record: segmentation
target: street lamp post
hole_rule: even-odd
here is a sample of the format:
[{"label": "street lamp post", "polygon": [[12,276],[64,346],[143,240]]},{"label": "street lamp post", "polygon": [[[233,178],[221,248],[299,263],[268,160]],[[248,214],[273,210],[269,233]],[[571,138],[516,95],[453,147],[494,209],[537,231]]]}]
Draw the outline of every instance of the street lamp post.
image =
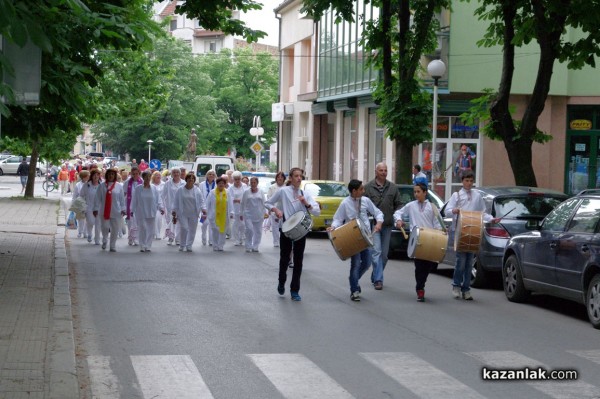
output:
[{"label": "street lamp post", "polygon": [[153,141],[149,139],[148,141],[147,139],[148,147],[148,164],[150,164],[151,158],[151,148]]},{"label": "street lamp post", "polygon": [[[433,95],[433,112],[432,135],[432,145],[431,156],[432,166],[436,165],[437,161],[436,141],[437,137],[437,122],[438,100],[438,83],[439,79],[443,76],[446,70],[446,67],[443,61],[437,59],[430,62],[427,67],[427,71],[434,80]],[[432,173],[432,188],[435,192],[435,185],[434,178]],[[432,172],[435,170],[432,168]]]},{"label": "street lamp post", "polygon": [[[259,142],[260,140],[260,136],[264,135],[264,130],[261,126],[261,120],[260,116],[254,116],[253,121],[253,126],[250,130],[250,134],[254,137],[256,137],[256,141]],[[256,171],[258,171],[260,166],[260,161],[261,151],[255,151],[256,157]]]}]

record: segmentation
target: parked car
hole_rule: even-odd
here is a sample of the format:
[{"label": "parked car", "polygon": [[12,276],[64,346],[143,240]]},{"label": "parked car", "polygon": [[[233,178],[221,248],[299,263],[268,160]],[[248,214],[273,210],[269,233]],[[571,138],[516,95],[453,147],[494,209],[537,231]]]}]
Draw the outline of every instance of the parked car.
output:
[{"label": "parked car", "polygon": [[[22,156],[11,156],[0,160],[0,176],[7,174],[16,174],[19,166],[23,158]],[[44,160],[38,160],[36,167],[37,172],[37,176],[42,176],[46,171],[46,164]],[[28,165],[29,163],[30,157],[29,156],[26,158]]]},{"label": "parked car", "polygon": [[313,222],[312,231],[324,231],[332,223],[334,215],[343,199],[350,195],[346,184],[342,182],[321,180],[306,180],[301,182],[300,189],[310,193],[319,205],[321,210],[320,216],[312,216]]},{"label": "parked car", "polygon": [[[479,253],[474,257],[471,285],[475,287],[485,287],[493,278],[499,278],[502,267],[504,250],[510,238],[518,234],[536,229],[538,223],[559,204],[569,197],[565,194],[557,191],[535,187],[513,186],[504,187],[496,186],[472,188],[480,193],[485,203],[487,213],[503,219],[497,224],[485,224],[483,229]],[[454,267],[456,256],[454,249],[453,236],[449,235],[449,240],[445,257],[442,263]],[[445,223],[449,230],[451,226],[452,218],[445,218]],[[444,206],[442,214],[446,211]]]},{"label": "parked car", "polygon": [[[406,253],[408,244],[408,239],[405,239],[400,231],[394,227],[391,234],[389,252],[397,252]],[[414,200],[414,186],[409,184],[396,184],[397,188],[399,192],[402,206]],[[434,192],[428,189],[427,195],[427,199],[436,206],[441,211],[444,204],[443,200]],[[404,229],[407,235],[410,237],[410,224],[408,219],[405,219]]]},{"label": "parked car", "polygon": [[600,329],[600,236],[599,232],[600,210],[600,195],[586,194],[567,199],[546,216],[536,230],[514,236],[509,241],[503,255],[502,277],[505,295],[510,302],[525,302],[532,291],[575,301],[585,305],[589,319],[594,328]]}]

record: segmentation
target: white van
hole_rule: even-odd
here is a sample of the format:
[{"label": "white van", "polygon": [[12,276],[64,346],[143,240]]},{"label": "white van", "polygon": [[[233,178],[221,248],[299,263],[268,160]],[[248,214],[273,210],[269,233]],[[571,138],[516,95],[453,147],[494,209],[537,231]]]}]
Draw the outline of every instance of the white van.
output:
[{"label": "white van", "polygon": [[210,169],[215,169],[217,177],[218,177],[230,170],[235,170],[235,164],[233,158],[226,156],[222,156],[202,155],[196,157],[193,170],[196,174],[198,182],[204,181],[206,174]]}]

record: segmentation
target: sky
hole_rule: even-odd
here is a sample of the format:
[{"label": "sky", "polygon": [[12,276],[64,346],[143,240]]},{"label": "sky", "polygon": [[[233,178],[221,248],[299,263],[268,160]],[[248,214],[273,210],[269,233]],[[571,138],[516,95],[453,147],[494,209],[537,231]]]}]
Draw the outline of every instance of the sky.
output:
[{"label": "sky", "polygon": [[241,19],[245,21],[247,26],[253,29],[263,30],[269,35],[258,42],[261,43],[277,46],[279,38],[279,22],[275,17],[273,9],[280,5],[285,0],[263,0],[258,2],[263,4],[263,9],[259,11],[252,11],[243,15]]}]

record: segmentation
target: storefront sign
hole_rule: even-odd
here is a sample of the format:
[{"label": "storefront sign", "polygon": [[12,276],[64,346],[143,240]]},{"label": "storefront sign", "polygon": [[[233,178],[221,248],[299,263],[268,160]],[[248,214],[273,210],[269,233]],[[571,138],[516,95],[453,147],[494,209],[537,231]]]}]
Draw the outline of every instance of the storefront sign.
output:
[{"label": "storefront sign", "polygon": [[585,152],[586,148],[586,144],[584,143],[576,143],[575,146],[575,151],[578,152]]},{"label": "storefront sign", "polygon": [[589,120],[582,119],[578,119],[576,120],[572,120],[570,123],[570,129],[573,130],[591,130],[592,126],[592,122]]}]

